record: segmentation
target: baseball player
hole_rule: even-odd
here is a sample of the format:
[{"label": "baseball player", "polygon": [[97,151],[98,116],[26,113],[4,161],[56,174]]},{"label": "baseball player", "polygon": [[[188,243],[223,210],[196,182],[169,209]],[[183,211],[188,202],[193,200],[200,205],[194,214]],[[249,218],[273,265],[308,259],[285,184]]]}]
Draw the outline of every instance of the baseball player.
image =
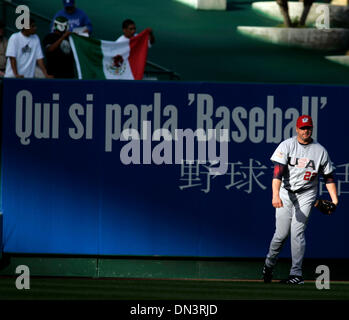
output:
[{"label": "baseball player", "polygon": [[274,163],[274,173],[272,183],[272,204],[276,209],[276,227],[275,232],[270,244],[269,251],[266,257],[263,272],[263,276],[264,282],[268,283],[272,281],[273,269],[276,264],[277,258],[285,241],[290,233],[291,237],[291,244],[292,266],[290,270],[289,278],[281,281],[282,283],[293,284],[303,284],[304,282],[302,275],[302,263],[305,250],[305,238],[304,233],[311,210],[315,203],[317,194],[318,182],[318,175],[321,173],[334,206],[338,206],[338,199],[336,187],[333,174],[334,169],[327,152],[325,148],[317,142],[312,139],[313,122],[311,117],[307,115],[302,115],[297,119],[296,128],[297,135],[282,142],[276,149],[271,158]]}]

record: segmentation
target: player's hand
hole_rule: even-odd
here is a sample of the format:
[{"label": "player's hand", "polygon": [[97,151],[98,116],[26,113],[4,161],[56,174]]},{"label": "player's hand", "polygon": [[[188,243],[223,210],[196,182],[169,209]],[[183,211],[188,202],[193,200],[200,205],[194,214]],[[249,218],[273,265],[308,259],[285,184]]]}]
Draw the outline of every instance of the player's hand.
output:
[{"label": "player's hand", "polygon": [[331,199],[333,203],[337,206],[338,206],[339,200],[338,202],[338,198],[335,198]]},{"label": "player's hand", "polygon": [[272,204],[274,208],[279,208],[283,207],[283,204],[281,198],[278,196],[274,196],[272,200]]}]

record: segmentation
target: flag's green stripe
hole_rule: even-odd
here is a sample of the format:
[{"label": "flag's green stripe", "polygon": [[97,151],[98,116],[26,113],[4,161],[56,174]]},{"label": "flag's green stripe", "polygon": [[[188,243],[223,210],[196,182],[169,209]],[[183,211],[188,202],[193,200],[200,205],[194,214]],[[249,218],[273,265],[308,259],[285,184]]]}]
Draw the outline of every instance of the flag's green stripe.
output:
[{"label": "flag's green stripe", "polygon": [[84,37],[73,34],[72,35],[74,42],[80,65],[82,75],[82,79],[105,79],[105,76],[103,72],[103,65],[102,63],[103,59],[103,55],[101,47],[101,41],[96,39]]}]

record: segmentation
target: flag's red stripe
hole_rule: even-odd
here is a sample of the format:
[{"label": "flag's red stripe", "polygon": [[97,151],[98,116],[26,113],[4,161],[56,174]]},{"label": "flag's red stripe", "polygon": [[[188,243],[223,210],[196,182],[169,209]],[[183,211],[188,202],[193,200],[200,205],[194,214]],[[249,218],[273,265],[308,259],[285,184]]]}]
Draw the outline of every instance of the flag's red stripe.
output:
[{"label": "flag's red stripe", "polygon": [[146,29],[140,33],[136,36],[130,39],[130,47],[129,62],[131,69],[133,75],[135,80],[139,80],[143,79],[143,76],[147,57],[148,47],[149,31]]}]

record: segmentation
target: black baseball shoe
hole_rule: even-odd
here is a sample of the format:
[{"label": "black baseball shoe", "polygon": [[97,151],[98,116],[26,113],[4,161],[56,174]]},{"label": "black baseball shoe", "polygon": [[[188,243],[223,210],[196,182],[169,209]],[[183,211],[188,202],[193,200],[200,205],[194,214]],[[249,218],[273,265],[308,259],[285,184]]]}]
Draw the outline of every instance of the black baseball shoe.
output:
[{"label": "black baseball shoe", "polygon": [[263,271],[262,271],[264,283],[270,283],[272,282],[273,272],[273,268],[269,267],[265,265],[264,264]]},{"label": "black baseball shoe", "polygon": [[288,284],[297,285],[304,284],[304,280],[302,276],[300,276],[290,275],[288,279],[282,280],[279,282],[283,284]]}]

